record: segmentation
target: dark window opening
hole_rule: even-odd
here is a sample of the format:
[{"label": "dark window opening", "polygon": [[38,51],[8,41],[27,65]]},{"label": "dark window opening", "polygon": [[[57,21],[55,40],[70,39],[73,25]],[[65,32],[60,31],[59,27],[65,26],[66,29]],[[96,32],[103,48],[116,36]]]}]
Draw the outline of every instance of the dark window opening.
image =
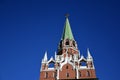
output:
[{"label": "dark window opening", "polygon": [[91,62],[91,67],[93,67],[93,64]]},{"label": "dark window opening", "polygon": [[66,41],[66,45],[69,45],[69,41]]},{"label": "dark window opening", "polygon": [[66,66],[66,69],[68,69],[68,66]]},{"label": "dark window opening", "polygon": [[65,74],[68,76],[66,77],[69,77],[69,73]]},{"label": "dark window opening", "polygon": [[75,48],[75,41],[73,41],[73,45]]}]

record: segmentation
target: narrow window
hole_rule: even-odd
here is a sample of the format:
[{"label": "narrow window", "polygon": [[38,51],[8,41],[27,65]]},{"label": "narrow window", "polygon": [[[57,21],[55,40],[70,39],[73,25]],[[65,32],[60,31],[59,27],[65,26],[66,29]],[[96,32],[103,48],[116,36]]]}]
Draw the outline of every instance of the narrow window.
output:
[{"label": "narrow window", "polygon": [[91,62],[91,67],[93,67],[93,64]]},{"label": "narrow window", "polygon": [[48,78],[48,72],[45,73],[45,78]]},{"label": "narrow window", "polygon": [[66,69],[68,69],[68,66],[66,66]]},{"label": "narrow window", "polygon": [[66,76],[69,77],[69,73],[67,73]]},{"label": "narrow window", "polygon": [[53,73],[53,77],[56,78],[57,74],[55,73]]},{"label": "narrow window", "polygon": [[90,77],[90,73],[91,72],[87,71],[86,76],[89,77]]}]

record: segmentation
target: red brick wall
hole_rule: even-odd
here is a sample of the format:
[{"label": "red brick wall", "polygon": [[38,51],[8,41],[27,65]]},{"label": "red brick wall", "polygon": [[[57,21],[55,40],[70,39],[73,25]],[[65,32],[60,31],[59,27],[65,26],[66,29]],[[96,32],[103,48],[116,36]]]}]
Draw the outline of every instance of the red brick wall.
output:
[{"label": "red brick wall", "polygon": [[[83,70],[79,70],[79,73],[82,75],[79,75],[79,78],[96,78],[95,71],[94,69],[90,69],[86,70],[87,69],[81,69]],[[89,71],[89,75],[88,73]]]},{"label": "red brick wall", "polygon": [[[75,71],[72,66],[73,65],[67,64],[63,66],[61,71],[59,71],[59,79],[75,79]],[[67,74],[68,72],[69,76],[67,78]],[[68,69],[67,67],[68,65]]]},{"label": "red brick wall", "polygon": [[[55,71],[43,71],[41,72],[40,73],[40,80],[55,80],[55,75],[56,75]],[[46,78],[46,74],[47,72],[47,76]]]}]

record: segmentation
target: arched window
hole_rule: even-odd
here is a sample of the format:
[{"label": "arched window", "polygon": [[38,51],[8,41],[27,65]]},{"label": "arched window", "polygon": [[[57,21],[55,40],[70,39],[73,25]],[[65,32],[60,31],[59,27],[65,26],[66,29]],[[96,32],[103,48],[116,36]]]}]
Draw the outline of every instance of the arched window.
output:
[{"label": "arched window", "polygon": [[52,63],[49,63],[49,68],[53,68],[54,66],[54,62],[50,62]]},{"label": "arched window", "polygon": [[66,76],[69,77],[69,73],[67,73]]},{"label": "arched window", "polygon": [[65,44],[68,45],[69,45],[69,41],[67,39]]},{"label": "arched window", "polygon": [[90,77],[90,73],[91,72],[87,71],[86,76],[89,77]]}]

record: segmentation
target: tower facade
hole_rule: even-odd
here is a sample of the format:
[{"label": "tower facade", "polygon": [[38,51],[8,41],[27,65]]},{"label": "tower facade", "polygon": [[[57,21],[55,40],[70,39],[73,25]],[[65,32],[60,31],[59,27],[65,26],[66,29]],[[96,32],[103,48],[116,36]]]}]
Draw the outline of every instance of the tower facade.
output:
[{"label": "tower facade", "polygon": [[43,60],[42,58],[40,73],[40,80],[99,80],[96,77],[95,69],[93,61],[93,58],[90,53],[89,49],[87,49],[87,55],[86,59],[83,55],[80,55],[80,51],[78,50],[77,43],[75,40],[73,35],[72,32],[68,18],[69,17],[66,17],[66,21],[65,21],[63,33],[60,41],[58,47],[57,52],[55,52],[55,54],[54,58],[52,57],[48,60],[47,56],[47,52],[46,51]]}]

